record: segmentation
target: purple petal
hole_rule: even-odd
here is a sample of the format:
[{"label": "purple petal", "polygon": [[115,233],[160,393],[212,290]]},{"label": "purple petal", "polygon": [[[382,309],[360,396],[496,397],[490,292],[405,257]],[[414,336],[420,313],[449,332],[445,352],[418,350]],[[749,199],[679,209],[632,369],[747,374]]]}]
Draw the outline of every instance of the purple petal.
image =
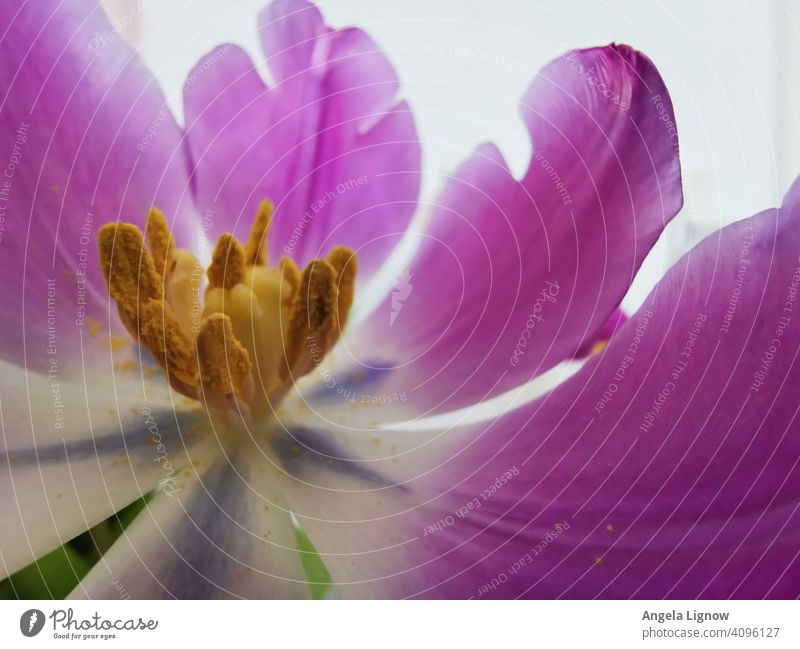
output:
[{"label": "purple petal", "polygon": [[618,330],[603,353],[594,355],[574,377],[541,399],[488,424],[467,430],[440,430],[423,442],[418,431],[390,431],[394,452],[387,453],[383,442],[372,452],[387,455],[381,471],[405,490],[341,483],[339,492],[324,496],[329,483],[303,486],[314,493],[293,506],[329,567],[342,595],[569,598],[794,598],[800,595],[800,438],[797,417],[800,406],[800,316],[797,295],[800,285],[800,180],[781,209],[768,211],[729,227],[705,240],[670,270],[639,311]]},{"label": "purple petal", "polygon": [[49,343],[55,343],[63,368],[68,358],[80,354],[80,333],[108,320],[107,298],[98,267],[95,238],[99,225],[118,218],[142,224],[151,205],[156,204],[175,222],[177,237],[185,241],[191,224],[185,201],[187,161],[178,128],[155,81],[110,25],[101,8],[90,0],[63,2],[44,0],[22,4],[6,2],[0,8],[0,22],[7,27],[0,41],[1,131],[3,144],[0,187],[0,246],[3,330],[0,339],[0,355],[32,369],[47,369],[53,357]]},{"label": "purple petal", "polygon": [[280,82],[304,73],[321,60],[315,61],[315,53],[319,52],[317,39],[331,31],[325,24],[322,14],[314,4],[300,0],[274,0],[262,11],[259,22],[262,34],[262,46],[275,80]]},{"label": "purple petal", "polygon": [[[388,392],[408,392],[419,406],[446,410],[474,403],[521,384],[570,356],[597,333],[617,307],[649,250],[682,203],[678,150],[669,95],[655,67],[645,56],[624,45],[573,52],[551,64],[537,77],[523,101],[522,110],[534,147],[529,169],[521,181],[514,179],[496,147],[482,145],[446,186],[418,254],[408,270],[410,289],[404,294],[399,286],[356,337],[369,343],[356,350],[362,360],[380,350],[399,367]],[[582,72],[588,69],[609,94],[610,100]]]},{"label": "purple petal", "polygon": [[358,251],[360,270],[367,272],[381,262],[401,237],[412,217],[419,188],[420,148],[409,106],[398,98],[399,83],[393,68],[375,43],[364,32],[352,28],[333,30],[326,28],[317,9],[301,0],[278,0],[263,13],[260,20],[262,41],[276,85],[267,87],[244,51],[229,45],[218,48],[197,65],[185,87],[187,133],[195,162],[195,182],[199,204],[216,233],[228,229],[245,236],[260,201],[270,198],[276,209],[267,250],[273,261],[287,254],[302,264],[315,256],[323,256],[333,245],[348,245]]},{"label": "purple petal", "polygon": [[[522,537],[503,546],[485,537],[486,559],[452,582],[452,589],[476,590],[494,573],[508,580],[486,596],[657,598],[798,597],[800,522],[800,442],[796,420],[800,387],[797,353],[800,331],[794,296],[800,284],[798,210],[768,211],[728,228],[703,242],[669,272],[640,310],[617,332],[605,352],[591,360],[577,376],[539,403],[506,419],[471,449],[462,470],[451,473],[453,480],[478,469],[484,477],[513,464],[520,468],[520,478],[491,505],[506,538]],[[541,541],[557,522],[571,526],[550,543]],[[466,495],[478,488],[481,480],[470,478],[462,487]],[[516,566],[527,554],[535,554],[527,566]]]}]

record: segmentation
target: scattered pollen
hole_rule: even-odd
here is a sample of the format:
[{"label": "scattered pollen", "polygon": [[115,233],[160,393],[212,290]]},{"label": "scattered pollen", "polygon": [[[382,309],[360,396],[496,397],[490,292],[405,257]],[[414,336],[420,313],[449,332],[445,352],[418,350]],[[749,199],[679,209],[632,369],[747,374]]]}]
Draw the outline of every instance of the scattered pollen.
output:
[{"label": "scattered pollen", "polygon": [[86,320],[88,327],[88,332],[91,337],[96,337],[99,332],[101,327],[101,323],[93,318],[87,317]]},{"label": "scattered pollen", "polygon": [[130,345],[131,343],[130,339],[115,336],[111,335],[113,336],[109,336],[109,343],[110,347],[113,352],[117,352],[121,351]]}]

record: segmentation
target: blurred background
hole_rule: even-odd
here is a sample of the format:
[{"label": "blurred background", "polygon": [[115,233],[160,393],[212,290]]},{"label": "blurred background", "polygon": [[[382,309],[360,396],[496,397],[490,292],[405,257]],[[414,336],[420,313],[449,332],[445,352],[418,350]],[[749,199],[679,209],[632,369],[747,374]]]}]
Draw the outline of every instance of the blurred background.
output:
[{"label": "blurred background", "polygon": [[[486,140],[497,142],[516,174],[523,173],[529,158],[530,143],[518,115],[518,100],[539,68],[568,49],[618,42],[631,44],[653,58],[670,89],[678,122],[686,204],[649,257],[624,304],[628,311],[638,306],[667,267],[695,243],[717,228],[778,203],[800,169],[800,77],[800,0],[751,1],[693,0],[662,2],[576,0],[557,2],[450,0],[324,0],[317,3],[333,26],[358,25],[368,30],[393,61],[415,113],[423,144],[424,198],[433,198],[443,183],[440,174],[451,172],[476,144]],[[182,116],[181,87],[190,69],[200,56],[221,42],[236,42],[249,51],[268,79],[255,28],[256,16],[267,0],[103,0],[114,27],[137,50],[160,81],[177,117]]]}]

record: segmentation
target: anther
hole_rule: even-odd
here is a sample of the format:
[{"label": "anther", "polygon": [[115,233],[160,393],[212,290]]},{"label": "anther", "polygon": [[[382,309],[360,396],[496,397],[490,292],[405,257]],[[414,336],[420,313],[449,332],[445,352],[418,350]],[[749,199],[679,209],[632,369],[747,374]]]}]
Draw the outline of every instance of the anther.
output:
[{"label": "anther", "polygon": [[110,296],[115,300],[121,313],[129,326],[136,322],[138,318],[139,304],[152,300],[161,300],[164,296],[163,278],[158,274],[152,258],[144,245],[144,239],[140,230],[134,225],[125,223],[114,223],[101,226],[98,235],[98,245],[101,269],[107,284]]},{"label": "anther", "polygon": [[183,331],[170,307],[162,300],[153,299],[141,305],[139,332],[140,341],[146,347],[165,370],[174,388],[185,395],[188,387],[191,396],[195,396],[193,389],[197,386],[196,367],[193,350],[190,341]]},{"label": "anther", "polygon": [[212,261],[207,271],[210,288],[220,288],[230,289],[244,280],[245,274],[245,252],[238,240],[232,234],[226,233],[219,238],[212,255]]},{"label": "anther", "polygon": [[166,277],[171,270],[174,263],[174,245],[171,233],[166,220],[162,212],[154,207],[149,212],[145,227],[145,233],[155,265],[156,269],[162,277]]},{"label": "anther", "polygon": [[281,296],[283,305],[290,308],[292,304],[301,280],[300,272],[294,261],[288,257],[283,257],[280,262],[280,272],[282,281],[286,289],[285,293]]},{"label": "anther", "polygon": [[329,348],[329,338],[337,318],[338,292],[336,285],[336,271],[327,261],[317,259],[307,264],[292,303],[287,340],[286,357],[286,366],[282,373],[286,379],[292,374],[296,380],[320,362],[321,358],[316,358],[307,350],[319,348],[323,355]]},{"label": "anther", "polygon": [[255,219],[253,223],[247,240],[244,247],[245,261],[247,265],[267,265],[266,246],[267,240],[273,214],[273,206],[272,202],[268,200],[263,200],[259,206]]},{"label": "anther", "polygon": [[357,265],[355,253],[347,247],[335,247],[325,258],[312,260],[301,273],[294,261],[284,256],[277,268],[267,266],[266,248],[273,211],[272,202],[262,202],[244,247],[232,234],[223,234],[216,243],[207,272],[209,284],[201,310],[200,305],[201,268],[189,250],[176,249],[167,221],[155,207],[148,214],[144,233],[134,225],[119,223],[105,225],[99,230],[98,243],[101,268],[124,325],[166,371],[171,386],[183,395],[203,401],[208,408],[235,408],[257,418],[275,409],[296,380],[312,371],[337,342],[353,303]]},{"label": "anther", "polygon": [[335,246],[327,256],[327,260],[337,273],[338,306],[339,326],[340,330],[344,328],[346,321],[354,300],[355,290],[355,281],[357,270],[357,258],[352,249],[344,246]]},{"label": "anther", "polygon": [[203,388],[212,393],[225,395],[240,394],[243,386],[253,367],[247,351],[234,334],[231,319],[226,315],[217,313],[210,316],[202,325],[197,340],[197,356]]}]

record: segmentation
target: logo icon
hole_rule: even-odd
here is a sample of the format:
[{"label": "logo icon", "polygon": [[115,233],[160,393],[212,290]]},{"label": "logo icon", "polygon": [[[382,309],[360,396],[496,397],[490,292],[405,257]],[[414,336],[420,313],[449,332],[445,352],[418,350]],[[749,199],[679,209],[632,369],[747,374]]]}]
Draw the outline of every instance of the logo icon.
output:
[{"label": "logo icon", "polygon": [[391,295],[391,301],[390,326],[393,325],[403,306],[403,304],[411,294],[412,288],[411,280],[413,276],[409,273],[409,269],[405,269],[400,275],[394,285],[394,289]]},{"label": "logo icon", "polygon": [[45,623],[45,615],[41,610],[35,609],[31,609],[24,612],[20,619],[20,629],[23,635],[27,637],[32,637],[37,635],[42,629]]}]

